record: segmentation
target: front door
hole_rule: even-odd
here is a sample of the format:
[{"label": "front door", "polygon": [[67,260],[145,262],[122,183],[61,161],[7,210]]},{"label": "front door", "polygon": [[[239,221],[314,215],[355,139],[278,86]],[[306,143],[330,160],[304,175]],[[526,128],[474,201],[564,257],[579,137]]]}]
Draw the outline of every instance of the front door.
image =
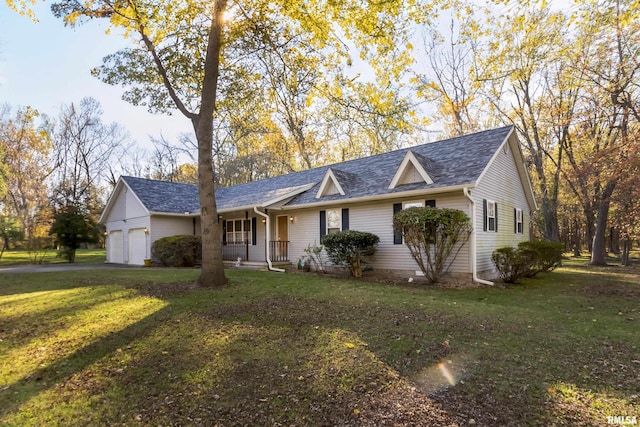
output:
[{"label": "front door", "polygon": [[277,240],[280,241],[288,241],[288,217],[286,216],[278,216],[277,219]]},{"label": "front door", "polygon": [[275,251],[276,259],[281,261],[288,260],[288,216],[277,216],[277,229],[276,231],[277,239]]}]

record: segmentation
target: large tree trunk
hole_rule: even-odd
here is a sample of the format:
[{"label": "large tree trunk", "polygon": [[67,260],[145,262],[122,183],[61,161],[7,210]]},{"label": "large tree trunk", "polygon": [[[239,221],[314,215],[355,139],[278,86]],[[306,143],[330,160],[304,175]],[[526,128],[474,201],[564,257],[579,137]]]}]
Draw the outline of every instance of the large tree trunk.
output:
[{"label": "large tree trunk", "polygon": [[622,265],[626,266],[630,265],[630,257],[631,241],[628,237],[628,235],[623,236],[622,244],[621,259]]},{"label": "large tree trunk", "polygon": [[213,167],[213,116],[215,108],[222,36],[223,16],[226,6],[226,0],[216,0],[214,8],[214,17],[209,35],[205,65],[205,69],[200,112],[197,117],[192,120],[198,144],[198,172],[200,204],[201,208],[202,264],[201,274],[198,280],[199,286],[222,286],[228,283],[224,270],[220,233],[215,195],[215,177]]},{"label": "large tree trunk", "polygon": [[576,257],[580,257],[581,255],[581,243],[580,236],[581,232],[577,219],[573,219],[573,243],[572,241],[573,248],[573,256]]},{"label": "large tree trunk", "polygon": [[215,177],[213,168],[212,149],[212,119],[208,120],[206,118],[198,120],[198,124],[195,130],[198,143],[198,169],[199,191],[201,214],[202,260],[201,274],[198,280],[198,285],[206,287],[227,285],[222,256],[222,252],[219,223],[215,195]]},{"label": "large tree trunk", "polygon": [[616,181],[609,181],[606,185],[598,206],[598,214],[595,232],[593,238],[593,242],[590,265],[606,266],[606,244],[605,233],[607,229],[609,209],[610,205],[610,197],[614,190],[616,185]]},{"label": "large tree trunk", "polygon": [[[553,242],[560,242],[559,223],[558,224],[557,207],[555,201],[547,199],[543,194],[542,205],[542,212],[544,224],[543,235],[544,233],[544,239]],[[544,190],[546,193],[546,186]]]}]

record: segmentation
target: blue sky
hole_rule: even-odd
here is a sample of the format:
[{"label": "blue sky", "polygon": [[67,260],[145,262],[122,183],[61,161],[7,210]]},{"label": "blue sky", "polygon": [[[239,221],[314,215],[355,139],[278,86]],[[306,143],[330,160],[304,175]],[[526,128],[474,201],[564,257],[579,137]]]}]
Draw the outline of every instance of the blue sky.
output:
[{"label": "blue sky", "polygon": [[106,22],[90,22],[75,29],[64,27],[62,21],[53,17],[49,9],[50,3],[39,3],[36,9],[37,23],[12,11],[0,0],[0,104],[8,103],[15,110],[19,106],[30,106],[52,117],[57,117],[61,105],[79,102],[83,97],[93,97],[101,103],[104,112],[102,121],[119,123],[127,129],[140,146],[149,147],[149,135],[156,136],[163,135],[173,142],[181,132],[191,132],[190,122],[176,111],[173,116],[148,114],[145,107],[136,107],[120,99],[124,88],[108,85],[90,75],[91,68],[100,65],[103,57],[126,46],[127,41],[116,35],[105,35]]}]

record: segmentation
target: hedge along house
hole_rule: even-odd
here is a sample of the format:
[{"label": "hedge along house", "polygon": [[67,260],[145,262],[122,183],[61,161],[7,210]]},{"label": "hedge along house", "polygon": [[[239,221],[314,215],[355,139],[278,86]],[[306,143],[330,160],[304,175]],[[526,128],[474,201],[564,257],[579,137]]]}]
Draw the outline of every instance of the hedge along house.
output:
[{"label": "hedge along house", "polygon": [[[509,126],[303,171],[217,190],[216,194],[224,260],[232,261],[271,263],[295,263],[305,255],[304,249],[310,244],[319,244],[323,235],[348,229],[372,232],[380,237],[380,245],[370,264],[374,269],[392,271],[407,275],[416,275],[418,268],[401,238],[393,229],[393,214],[410,206],[428,206],[463,210],[472,220],[474,230],[468,243],[463,247],[451,268],[452,274],[480,281],[498,276],[490,258],[494,249],[528,240],[531,216],[536,206],[531,184],[514,128]],[[153,241],[168,235],[200,233],[197,186],[121,176],[100,218],[107,228],[107,262],[137,264],[150,257],[150,248]]]}]

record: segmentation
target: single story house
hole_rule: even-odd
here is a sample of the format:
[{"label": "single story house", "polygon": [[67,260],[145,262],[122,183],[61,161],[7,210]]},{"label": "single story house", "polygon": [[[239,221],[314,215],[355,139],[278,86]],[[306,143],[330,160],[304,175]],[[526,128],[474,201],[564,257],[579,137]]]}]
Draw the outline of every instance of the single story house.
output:
[{"label": "single story house", "polygon": [[[469,241],[462,249],[451,268],[452,274],[481,281],[498,276],[490,258],[493,250],[499,247],[515,245],[530,238],[530,220],[536,204],[520,146],[513,127],[508,126],[385,153],[216,190],[220,232],[225,260],[248,262],[296,262],[305,255],[304,249],[310,244],[319,244],[324,234],[349,229],[372,232],[380,237],[378,249],[370,265],[375,269],[396,271],[406,275],[417,275],[418,269],[400,235],[394,233],[392,222],[393,214],[410,206],[431,206],[463,210],[472,220],[473,232]],[[142,265],[151,256],[150,249],[154,240],[171,235],[200,233],[198,186],[123,176],[119,180],[99,220],[106,225],[107,262]]]}]

